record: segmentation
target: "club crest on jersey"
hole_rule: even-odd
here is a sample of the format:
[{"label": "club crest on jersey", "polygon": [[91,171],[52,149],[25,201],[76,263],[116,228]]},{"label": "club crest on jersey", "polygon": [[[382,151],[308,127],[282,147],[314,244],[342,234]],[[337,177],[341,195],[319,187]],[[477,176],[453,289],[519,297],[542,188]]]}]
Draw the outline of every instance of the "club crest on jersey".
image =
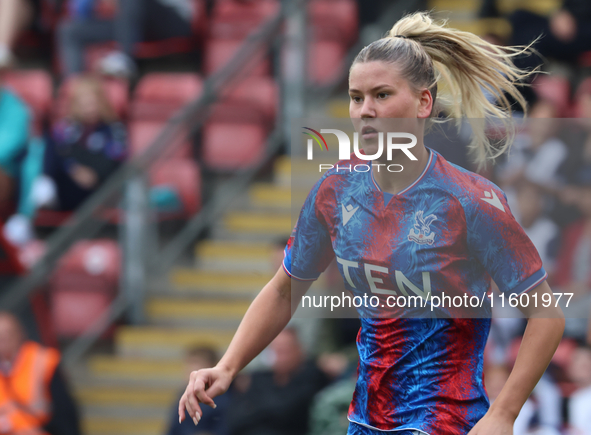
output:
[{"label": "club crest on jersey", "polygon": [[436,215],[431,214],[423,218],[424,211],[420,210],[415,213],[415,222],[408,235],[408,240],[415,242],[419,244],[427,244],[431,245],[434,241],[435,234],[430,228],[431,223],[437,219]]}]

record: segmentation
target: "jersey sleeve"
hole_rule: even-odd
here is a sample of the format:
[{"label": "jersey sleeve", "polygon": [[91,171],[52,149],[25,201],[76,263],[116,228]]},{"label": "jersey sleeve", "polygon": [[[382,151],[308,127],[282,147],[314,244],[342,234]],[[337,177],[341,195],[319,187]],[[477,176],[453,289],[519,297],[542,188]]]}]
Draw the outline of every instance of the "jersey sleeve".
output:
[{"label": "jersey sleeve", "polygon": [[467,231],[468,245],[471,252],[489,274],[503,293],[510,294],[519,294],[527,292],[541,283],[547,278],[547,274],[543,267],[541,258],[533,244],[511,212],[504,192],[492,183],[487,183],[482,190],[475,190],[465,208],[467,223]]},{"label": "jersey sleeve", "polygon": [[312,189],[305,201],[284,252],[283,268],[290,277],[300,280],[316,280],[332,261],[334,256],[330,235],[326,222],[317,206],[317,202],[321,185],[325,178],[323,177]]}]

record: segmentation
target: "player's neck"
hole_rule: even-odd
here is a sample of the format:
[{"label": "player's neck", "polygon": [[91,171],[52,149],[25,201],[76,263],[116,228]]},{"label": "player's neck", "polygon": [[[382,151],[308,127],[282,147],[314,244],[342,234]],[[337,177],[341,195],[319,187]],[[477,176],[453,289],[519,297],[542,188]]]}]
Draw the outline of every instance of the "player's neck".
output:
[{"label": "player's neck", "polygon": [[395,195],[410,186],[422,173],[429,160],[429,152],[422,143],[416,146],[413,150],[413,154],[418,158],[414,161],[409,159],[403,154],[396,159],[386,163],[391,164],[397,164],[402,165],[403,170],[399,172],[390,172],[384,169],[384,165],[379,168],[374,164],[372,168],[373,175],[376,182],[382,191]]}]

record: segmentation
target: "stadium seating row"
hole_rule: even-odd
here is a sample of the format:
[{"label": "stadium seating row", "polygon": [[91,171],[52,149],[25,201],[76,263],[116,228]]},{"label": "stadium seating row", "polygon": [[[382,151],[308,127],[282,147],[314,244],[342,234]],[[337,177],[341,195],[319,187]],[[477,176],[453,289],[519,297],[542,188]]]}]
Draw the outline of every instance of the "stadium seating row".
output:
[{"label": "stadium seating row", "polygon": [[[270,78],[251,76],[224,92],[221,99],[213,109],[202,133],[202,163],[213,170],[231,170],[250,166],[255,163],[264,151],[265,140],[273,124],[277,111],[278,92],[275,84]],[[107,240],[81,241],[61,260],[54,276],[49,283],[49,306],[54,332],[61,337],[73,337],[81,333],[101,315],[116,295],[118,284],[120,253],[116,242]],[[104,78],[103,84],[108,98],[118,114],[129,125],[129,146],[131,157],[138,155],[150,145],[170,117],[182,108],[199,97],[204,86],[199,75],[180,73],[155,73],[146,75],[137,85],[130,100],[127,81]],[[173,187],[182,200],[183,208],[181,212],[162,213],[160,219],[184,219],[196,213],[201,205],[201,172],[194,159],[191,140],[186,140],[167,158],[156,164],[150,172],[151,185]],[[41,134],[44,126],[64,116],[69,91],[78,77],[67,79],[53,96],[51,77],[44,70],[14,71],[6,74],[4,82],[26,101],[34,113],[34,129],[36,134]],[[69,215],[43,210],[37,220],[37,225],[50,226],[62,224]]]},{"label": "stadium seating row", "polygon": [[[193,33],[189,38],[174,38],[157,41],[147,41],[139,43],[136,48],[136,57],[140,59],[153,58],[171,54],[203,51],[204,75],[210,75],[224,65],[234,54],[249,34],[278,12],[280,5],[278,0],[237,1],[233,0],[215,0],[209,17],[207,13],[205,0],[193,0],[195,13],[192,25]],[[308,4],[309,33],[308,42],[308,77],[312,85],[325,85],[330,83],[342,69],[347,49],[356,41],[358,30],[358,16],[357,5],[354,0],[311,0]],[[86,51],[86,66],[89,71],[95,71],[99,61],[109,52],[117,47],[114,41],[89,45]],[[47,27],[55,31],[60,21],[69,19],[67,10],[56,10],[55,5],[45,5],[43,19]],[[257,75],[269,75],[271,71],[271,64],[268,54],[262,51],[258,63],[250,73]],[[103,18],[112,17],[115,12],[113,8],[98,8],[99,15]],[[62,68],[56,51],[53,61],[56,72],[61,72]],[[28,35],[23,41],[32,39],[32,35]]]},{"label": "stadium seating row", "polygon": [[[203,165],[212,170],[225,171],[248,167],[256,163],[264,151],[265,139],[273,125],[277,110],[278,93],[276,85],[270,78],[253,76],[245,79],[234,88],[226,91],[219,102],[215,106],[209,119],[204,127],[201,154]],[[196,100],[202,92],[203,83],[199,75],[187,73],[151,73],[140,80],[130,102],[127,82],[119,79],[103,79],[105,90],[112,105],[123,120],[127,120],[129,128],[129,146],[131,157],[139,154],[151,144],[171,116],[190,102]],[[41,133],[43,125],[63,116],[68,98],[68,92],[77,78],[73,77],[65,81],[58,90],[54,99],[52,95],[51,78],[45,71],[16,71],[6,74],[5,82],[30,105],[34,114],[34,129],[37,134]],[[172,157],[159,163],[151,173],[152,185],[172,185],[180,193],[184,207],[181,216],[175,215],[169,217],[185,217],[194,214],[200,207],[200,170],[194,161],[191,141],[187,140],[172,153]]]}]

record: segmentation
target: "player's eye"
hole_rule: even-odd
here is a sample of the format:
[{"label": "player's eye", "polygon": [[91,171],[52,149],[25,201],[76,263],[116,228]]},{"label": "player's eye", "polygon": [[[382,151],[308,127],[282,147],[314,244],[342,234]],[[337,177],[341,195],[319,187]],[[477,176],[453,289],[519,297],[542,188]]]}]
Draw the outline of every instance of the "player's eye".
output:
[{"label": "player's eye", "polygon": [[358,96],[351,96],[351,101],[353,101],[355,103],[360,103],[362,102],[362,98]]},{"label": "player's eye", "polygon": [[378,96],[377,94],[378,99],[384,99],[388,97],[390,95],[386,92],[380,92],[379,94],[378,92]]}]

